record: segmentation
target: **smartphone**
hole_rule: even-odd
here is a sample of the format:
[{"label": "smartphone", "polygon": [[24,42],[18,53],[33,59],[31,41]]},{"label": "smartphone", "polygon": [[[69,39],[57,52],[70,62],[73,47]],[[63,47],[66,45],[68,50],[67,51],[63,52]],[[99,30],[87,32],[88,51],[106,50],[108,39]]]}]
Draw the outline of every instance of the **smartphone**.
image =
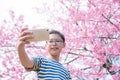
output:
[{"label": "smartphone", "polygon": [[30,31],[34,32],[33,33],[34,38],[33,39],[29,39],[26,41],[33,42],[38,41],[42,41],[49,40],[49,30],[47,29],[35,29],[33,30],[28,30]]}]

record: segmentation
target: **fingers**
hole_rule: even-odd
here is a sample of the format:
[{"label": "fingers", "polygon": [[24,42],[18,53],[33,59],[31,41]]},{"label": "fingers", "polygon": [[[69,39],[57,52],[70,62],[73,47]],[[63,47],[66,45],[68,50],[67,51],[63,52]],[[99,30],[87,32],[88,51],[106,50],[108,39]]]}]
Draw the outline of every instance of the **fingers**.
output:
[{"label": "fingers", "polygon": [[19,37],[21,37],[26,36],[26,37],[34,34],[30,31],[29,32],[26,28],[26,30],[24,30],[20,33]]},{"label": "fingers", "polygon": [[26,30],[28,30],[27,26],[28,27],[26,24],[25,26],[24,26],[20,29],[20,33]]},{"label": "fingers", "polygon": [[22,28],[20,32],[19,38],[19,42],[21,42],[23,44],[27,44],[30,43],[26,40],[30,39],[33,39],[34,37],[33,38],[33,33],[30,31],[28,31],[28,28]]},{"label": "fingers", "polygon": [[33,37],[33,35],[27,34],[26,35],[20,36],[19,39],[21,41],[27,41],[28,39],[32,39]]}]

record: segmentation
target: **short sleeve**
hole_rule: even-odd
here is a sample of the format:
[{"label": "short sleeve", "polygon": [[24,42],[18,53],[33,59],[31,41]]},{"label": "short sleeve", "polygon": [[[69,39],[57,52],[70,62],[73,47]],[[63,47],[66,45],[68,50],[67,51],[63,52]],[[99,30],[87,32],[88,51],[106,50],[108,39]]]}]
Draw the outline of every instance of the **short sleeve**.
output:
[{"label": "short sleeve", "polygon": [[34,63],[33,68],[24,68],[28,71],[34,70],[33,71],[39,70],[40,66],[42,62],[42,57],[40,56],[36,56],[38,57],[33,57]]},{"label": "short sleeve", "polygon": [[40,56],[37,57],[35,57],[33,58],[34,62],[34,65],[32,70],[36,71],[37,69],[38,71],[42,62],[42,57]]}]

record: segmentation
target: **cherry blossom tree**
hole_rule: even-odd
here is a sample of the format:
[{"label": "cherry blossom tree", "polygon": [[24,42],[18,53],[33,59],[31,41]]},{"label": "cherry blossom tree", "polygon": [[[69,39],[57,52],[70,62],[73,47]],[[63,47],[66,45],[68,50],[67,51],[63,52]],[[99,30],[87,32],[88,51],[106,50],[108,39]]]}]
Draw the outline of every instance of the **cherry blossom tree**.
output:
[{"label": "cherry blossom tree", "polygon": [[[65,60],[67,60],[66,64],[71,65],[71,67],[72,68],[76,68],[76,70],[71,71],[71,72],[75,78],[76,79],[87,79],[93,80],[104,79],[108,79],[108,78],[104,76],[109,75],[112,77],[111,79],[119,80],[120,79],[119,75],[120,71],[120,66],[113,64],[114,59],[119,57],[116,57],[120,55],[120,47],[119,49],[120,41],[120,19],[119,21],[120,14],[120,10],[119,1],[111,1],[105,0],[103,1],[99,0],[93,1],[95,0],[86,0],[86,3],[84,0],[84,4],[86,8],[82,7],[83,8],[85,8],[83,10],[79,8],[81,8],[82,1],[78,0],[71,0],[65,1],[67,0],[61,0],[61,2],[64,6],[66,8],[67,14],[68,18],[59,17],[58,20],[63,27],[63,31],[67,37],[68,46],[67,48],[67,52],[65,53],[68,53]],[[72,65],[76,63],[77,65],[77,69],[74,65],[73,67]],[[85,65],[83,66],[81,68],[81,65]],[[104,68],[105,70],[102,69]],[[114,58],[113,57],[114,54]],[[79,64],[79,68],[78,66]]]},{"label": "cherry blossom tree", "polygon": [[[8,13],[8,17],[1,20],[0,27],[0,79],[3,80],[36,80],[36,74],[33,72],[27,72],[20,63],[17,52],[16,47],[17,40],[19,33],[20,29],[25,25],[29,28],[42,28],[57,29],[64,33],[66,37],[66,42],[67,44],[61,56],[61,62],[63,62],[65,66],[69,68],[73,80],[119,80],[120,78],[120,24],[120,1],[118,0],[61,0],[55,1],[57,0],[50,0],[53,1],[52,5],[45,2],[40,6],[32,6],[31,11],[32,13],[34,12],[36,16],[43,15],[47,16],[47,21],[46,19],[47,25],[50,27],[45,27],[47,26],[40,23],[32,25],[27,23],[26,20],[26,15],[24,14],[17,14],[16,10],[9,9]],[[42,42],[33,43],[35,42],[32,43],[26,46],[26,50],[29,54],[30,56],[37,55],[41,53],[42,56],[47,56],[46,52],[44,48],[44,44],[42,45],[41,46]],[[32,14],[30,15],[33,16]]]}]

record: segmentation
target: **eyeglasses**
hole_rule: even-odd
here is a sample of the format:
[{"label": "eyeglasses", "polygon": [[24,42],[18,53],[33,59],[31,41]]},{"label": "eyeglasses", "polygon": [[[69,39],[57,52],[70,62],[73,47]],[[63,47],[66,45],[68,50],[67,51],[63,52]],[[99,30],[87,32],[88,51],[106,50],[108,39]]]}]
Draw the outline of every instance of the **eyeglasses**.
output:
[{"label": "eyeglasses", "polygon": [[56,44],[60,44],[64,42],[61,40],[49,40],[48,39],[47,44],[51,44],[55,43]]}]

